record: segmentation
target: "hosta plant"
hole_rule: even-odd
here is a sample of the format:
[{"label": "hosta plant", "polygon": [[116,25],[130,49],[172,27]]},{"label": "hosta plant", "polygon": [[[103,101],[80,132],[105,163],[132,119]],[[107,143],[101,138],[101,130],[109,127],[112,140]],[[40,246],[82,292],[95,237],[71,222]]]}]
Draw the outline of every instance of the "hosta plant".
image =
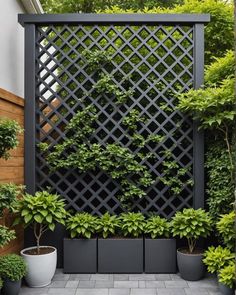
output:
[{"label": "hosta plant", "polygon": [[10,254],[0,257],[0,274],[3,279],[8,279],[12,281],[18,281],[22,279],[26,274],[27,270],[27,268],[26,264],[24,260],[21,256],[14,254]]},{"label": "hosta plant", "polygon": [[196,245],[197,240],[201,237],[207,237],[210,233],[212,229],[212,219],[206,211],[202,209],[198,209],[196,210],[192,208],[188,208],[183,210],[182,212],[177,212],[173,218],[171,225],[172,225],[172,232],[174,236],[178,236],[181,238],[186,238],[188,243],[188,251],[190,254],[194,252]]},{"label": "hosta plant", "polygon": [[85,238],[89,239],[96,233],[98,225],[98,218],[88,213],[82,212],[84,213],[78,213],[73,216],[70,216],[66,222],[66,227],[67,229],[70,233],[71,238]]},{"label": "hosta plant", "polygon": [[216,247],[212,246],[207,249],[208,250],[204,253],[204,257],[203,262],[207,267],[208,272],[212,273],[216,273],[222,268],[227,265],[233,260],[234,260],[235,255],[227,248],[224,248],[221,246]]},{"label": "hosta plant", "polygon": [[65,224],[65,220],[67,213],[64,208],[65,206],[64,200],[55,194],[51,194],[45,190],[40,192],[36,192],[35,195],[25,194],[18,202],[15,211],[18,215],[18,216],[13,224],[23,223],[25,227],[32,226],[36,240],[37,246],[37,253],[40,254],[40,241],[44,233],[48,230],[54,231],[56,223]]},{"label": "hosta plant", "polygon": [[15,231],[14,230],[10,230],[8,227],[1,225],[0,226],[0,246],[1,248],[8,244],[10,241],[16,238],[15,233]]},{"label": "hosta plant", "polygon": [[235,246],[236,231],[235,230],[235,220],[236,216],[234,211],[230,212],[230,213],[222,215],[221,216],[220,220],[217,222],[216,226],[219,233],[223,240],[223,242],[225,245],[227,247],[233,250]]},{"label": "hosta plant", "polygon": [[11,183],[2,183],[4,184],[0,184],[0,216],[2,216],[3,212],[4,209],[8,209],[11,211],[13,211],[15,204],[16,206],[17,198],[20,194],[22,192],[23,186],[21,186]]},{"label": "hosta plant", "polygon": [[232,289],[235,284],[236,278],[236,273],[235,262],[233,261],[231,261],[229,265],[226,266],[220,270],[218,276],[219,282],[228,287]]},{"label": "hosta plant", "polygon": [[153,215],[155,216],[151,216],[147,221],[145,226],[144,233],[149,236],[151,236],[152,239],[161,238],[168,238],[170,235],[170,224],[168,220],[159,216],[157,216]]},{"label": "hosta plant", "polygon": [[124,236],[137,238],[141,236],[143,234],[145,226],[145,217],[140,213],[135,213],[127,212],[129,213],[125,213],[121,214],[120,218],[121,222],[121,231]]},{"label": "hosta plant", "polygon": [[97,231],[102,234],[102,236],[104,239],[110,237],[108,236],[113,236],[117,233],[120,228],[121,223],[118,217],[114,215],[110,215],[108,212],[99,218],[98,223]]}]

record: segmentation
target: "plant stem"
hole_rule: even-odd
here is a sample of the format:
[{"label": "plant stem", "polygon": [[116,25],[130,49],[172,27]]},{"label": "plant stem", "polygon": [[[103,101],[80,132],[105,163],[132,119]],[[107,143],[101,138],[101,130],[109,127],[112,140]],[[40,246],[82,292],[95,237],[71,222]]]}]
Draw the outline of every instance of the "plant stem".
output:
[{"label": "plant stem", "polygon": [[43,233],[43,229],[42,224],[39,224],[39,229],[37,233],[37,223],[34,223],[34,235],[36,239],[37,249],[37,253],[39,256],[40,252],[40,240]]}]

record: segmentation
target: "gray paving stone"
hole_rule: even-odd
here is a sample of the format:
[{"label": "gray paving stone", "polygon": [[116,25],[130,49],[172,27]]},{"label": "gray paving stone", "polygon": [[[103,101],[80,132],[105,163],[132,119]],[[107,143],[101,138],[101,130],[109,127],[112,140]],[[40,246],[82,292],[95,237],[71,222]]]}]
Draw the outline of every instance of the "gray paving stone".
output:
[{"label": "gray paving stone", "polygon": [[108,295],[109,289],[79,289],[76,291],[76,295]]},{"label": "gray paving stone", "polygon": [[114,288],[138,288],[138,281],[114,281]]},{"label": "gray paving stone", "polygon": [[53,280],[54,281],[65,281],[69,280],[70,276],[69,274],[58,273],[54,275]]},{"label": "gray paving stone", "polygon": [[63,268],[57,268],[55,273],[58,274],[62,274],[63,272]]},{"label": "gray paving stone", "polygon": [[167,281],[172,279],[170,274],[156,274],[155,276],[156,280],[161,281]]},{"label": "gray paving stone", "polygon": [[185,289],[176,288],[178,289],[173,288],[169,288],[171,289],[167,288],[166,289],[164,288],[160,289],[157,289],[157,295],[186,295],[185,291],[183,290]]},{"label": "gray paving stone", "polygon": [[186,295],[209,295],[209,293],[207,289],[203,288],[189,289],[191,288],[186,288],[185,289],[184,288]]},{"label": "gray paving stone", "polygon": [[99,281],[113,281],[113,275],[111,274],[92,274],[90,280]]},{"label": "gray paving stone", "polygon": [[114,286],[114,282],[112,281],[95,281],[95,288],[113,288]]},{"label": "gray paving stone", "polygon": [[223,294],[219,291],[209,291],[209,295],[221,295]]},{"label": "gray paving stone", "polygon": [[139,288],[146,288],[146,281],[140,281],[139,279],[138,284]]},{"label": "gray paving stone", "polygon": [[146,288],[165,288],[165,284],[164,281],[147,281],[145,282]]},{"label": "gray paving stone", "polygon": [[69,280],[71,281],[67,281],[65,287],[66,288],[77,288],[79,283],[79,281],[77,281]]},{"label": "gray paving stone", "polygon": [[212,280],[202,280],[200,281],[188,282],[188,286],[191,288],[216,288],[217,286],[217,282]]},{"label": "gray paving stone", "polygon": [[129,276],[129,280],[134,281],[139,280],[144,281],[151,280],[155,280],[156,278],[155,279],[155,274],[132,274],[130,275]]},{"label": "gray paving stone", "polygon": [[84,281],[84,280],[86,281],[90,280],[91,275],[89,274],[70,274],[69,279],[69,280],[73,280],[71,281],[75,280]]},{"label": "gray paving stone", "polygon": [[179,273],[177,274],[170,274],[171,280],[175,280],[173,281],[179,280],[184,281],[183,277],[182,279]]},{"label": "gray paving stone", "polygon": [[124,281],[129,280],[129,275],[127,274],[115,274],[113,275],[114,281]]},{"label": "gray paving stone", "polygon": [[78,285],[78,288],[86,288],[91,289],[89,288],[94,288],[95,284],[95,281],[90,281],[92,280],[88,281],[80,281]]},{"label": "gray paving stone", "polygon": [[57,281],[52,281],[52,283],[47,287],[52,288],[65,288],[65,284],[66,286],[67,281],[61,281],[57,280],[59,281],[55,280]]},{"label": "gray paving stone", "polygon": [[51,288],[48,290],[48,294],[57,295],[75,295],[76,291],[76,289],[75,288],[71,289],[73,288],[66,288],[68,289],[62,288]]},{"label": "gray paving stone", "polygon": [[132,290],[131,288],[130,295],[155,295],[157,294],[157,290],[155,289],[139,289],[141,288],[137,289],[133,288]]},{"label": "gray paving stone", "polygon": [[130,289],[109,289],[109,295],[130,295]]},{"label": "gray paving stone", "polygon": [[176,281],[170,280],[172,281],[165,281],[165,284],[166,288],[176,288],[174,289],[181,288],[187,288],[188,286],[187,282],[185,281],[178,280]]},{"label": "gray paving stone", "polygon": [[47,291],[48,293],[48,288],[34,288],[22,287],[20,291],[19,295],[43,295],[48,294]]}]

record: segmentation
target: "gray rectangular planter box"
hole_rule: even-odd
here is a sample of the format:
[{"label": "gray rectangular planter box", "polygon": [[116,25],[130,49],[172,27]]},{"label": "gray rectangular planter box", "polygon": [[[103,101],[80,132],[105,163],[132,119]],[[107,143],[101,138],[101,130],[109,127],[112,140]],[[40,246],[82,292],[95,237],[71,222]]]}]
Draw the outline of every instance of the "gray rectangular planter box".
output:
[{"label": "gray rectangular planter box", "polygon": [[64,273],[96,273],[97,271],[97,238],[91,239],[69,239],[65,238],[64,241]]},{"label": "gray rectangular planter box", "polygon": [[124,239],[98,239],[98,273],[143,273],[143,239],[128,239],[122,238]]},{"label": "gray rectangular planter box", "polygon": [[176,240],[174,239],[153,239],[145,238],[145,272],[148,273],[176,273]]}]

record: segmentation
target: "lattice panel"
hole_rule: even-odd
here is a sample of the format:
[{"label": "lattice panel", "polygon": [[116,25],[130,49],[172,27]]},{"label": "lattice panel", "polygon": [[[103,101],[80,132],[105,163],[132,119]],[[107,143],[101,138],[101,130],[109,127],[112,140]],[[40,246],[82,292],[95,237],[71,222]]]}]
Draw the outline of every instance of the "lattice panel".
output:
[{"label": "lattice panel", "polygon": [[[129,140],[125,127],[122,123],[123,118],[133,109],[137,109],[146,119],[145,123],[141,124],[138,131],[143,136],[158,134],[164,136],[164,140],[158,144],[151,143],[144,148],[156,156],[144,162],[156,181],[146,191],[147,195],[141,199],[135,201],[133,207],[134,211],[155,212],[166,217],[170,217],[180,208],[193,206],[193,187],[189,184],[185,184],[182,190],[178,195],[174,195],[168,186],[164,185],[160,179],[163,175],[165,157],[165,151],[170,150],[172,154],[172,160],[179,164],[179,168],[187,166],[188,170],[184,176],[183,183],[194,178],[193,171],[193,123],[176,109],[176,93],[181,93],[193,87],[193,73],[194,25],[147,25],[143,24],[131,25],[77,25],[51,25],[37,27],[36,52],[37,109],[36,113],[37,123],[36,130],[37,142],[47,142],[51,147],[60,142],[66,137],[65,127],[76,112],[81,109],[81,98],[86,96],[86,102],[95,106],[98,112],[98,119],[96,123],[96,131],[92,136],[91,141],[103,144],[117,142],[135,153],[139,152],[139,148],[134,148]],[[42,152],[37,149],[36,156],[36,190],[48,187],[62,195],[67,200],[67,208],[86,211],[96,214],[102,214],[107,211],[118,214],[124,210],[117,199],[120,192],[119,184],[98,169],[95,173],[81,173],[76,169],[61,170],[54,173],[50,172],[49,167]],[[105,74],[112,74],[113,80],[122,92],[131,88],[134,93],[125,104],[117,105],[114,99],[97,93],[93,86],[96,82],[96,76],[89,66],[84,61],[81,54],[86,49],[107,51],[112,56],[111,63],[105,64],[102,70]]]}]

